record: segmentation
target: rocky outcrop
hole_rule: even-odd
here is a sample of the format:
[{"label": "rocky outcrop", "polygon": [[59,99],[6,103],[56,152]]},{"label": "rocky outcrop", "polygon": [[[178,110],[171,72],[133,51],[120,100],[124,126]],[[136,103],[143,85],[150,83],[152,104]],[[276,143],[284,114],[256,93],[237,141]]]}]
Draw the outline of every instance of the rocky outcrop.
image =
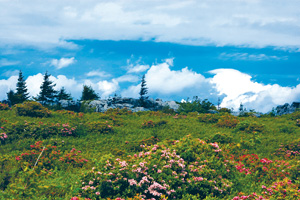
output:
[{"label": "rocky outcrop", "polygon": [[144,111],[152,110],[153,111],[161,110],[162,108],[167,106],[168,107],[175,110],[176,111],[179,107],[179,105],[174,101],[167,101],[165,102],[160,99],[145,99],[141,107],[141,103],[139,99],[114,97],[114,98],[105,99],[101,100],[97,100],[82,102],[78,102],[63,100],[59,102],[62,108],[66,108],[68,107],[77,105],[79,108],[82,103],[83,103],[87,106],[93,109],[97,112],[104,112],[108,110],[109,109],[114,109],[118,108],[121,109],[126,108],[133,111],[133,112]]},{"label": "rocky outcrop", "polygon": [[297,108],[298,110],[300,107],[300,102],[294,102],[290,105],[287,103],[283,105],[277,106],[276,109],[276,114],[279,115],[289,114],[295,112]]}]

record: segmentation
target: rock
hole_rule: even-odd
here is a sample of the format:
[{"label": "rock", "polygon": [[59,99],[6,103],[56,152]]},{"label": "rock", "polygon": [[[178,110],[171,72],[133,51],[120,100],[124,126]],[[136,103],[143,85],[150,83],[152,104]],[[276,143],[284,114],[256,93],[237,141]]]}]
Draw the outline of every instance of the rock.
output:
[{"label": "rock", "polygon": [[283,105],[280,105],[276,107],[276,115],[280,115],[289,114],[295,112],[297,108],[300,108],[300,102],[294,102],[290,105],[287,103]]}]

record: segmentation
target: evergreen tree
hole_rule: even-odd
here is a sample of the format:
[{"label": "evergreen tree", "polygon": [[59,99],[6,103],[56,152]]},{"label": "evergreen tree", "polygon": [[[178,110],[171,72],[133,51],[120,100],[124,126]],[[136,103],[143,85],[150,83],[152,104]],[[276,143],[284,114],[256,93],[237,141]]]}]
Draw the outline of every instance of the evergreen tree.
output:
[{"label": "evergreen tree", "polygon": [[81,100],[83,101],[90,100],[95,100],[99,99],[99,97],[96,93],[92,88],[91,86],[84,85],[83,88]]},{"label": "evergreen tree", "polygon": [[141,82],[141,89],[139,93],[140,97],[141,102],[142,101],[149,98],[147,97],[149,96],[145,96],[148,92],[148,88],[146,86],[145,75],[143,75]]},{"label": "evergreen tree", "polygon": [[10,105],[12,105],[17,104],[18,100],[18,99],[14,91],[12,90],[10,90],[7,94],[7,98],[8,100]]},{"label": "evergreen tree", "polygon": [[64,87],[62,87],[59,91],[57,95],[57,99],[58,101],[63,100],[72,100],[71,94],[67,93]]},{"label": "evergreen tree", "polygon": [[41,102],[43,105],[49,103],[53,103],[56,97],[57,91],[54,90],[55,85],[51,80],[50,82],[49,78],[51,75],[46,71],[42,85],[40,87],[41,90],[39,94],[36,99],[37,101],[41,101]]},{"label": "evergreen tree", "polygon": [[16,91],[15,96],[16,94],[17,102],[15,103],[21,103],[29,99],[29,95],[24,77],[21,70],[19,72],[19,76],[18,81],[16,87]]}]

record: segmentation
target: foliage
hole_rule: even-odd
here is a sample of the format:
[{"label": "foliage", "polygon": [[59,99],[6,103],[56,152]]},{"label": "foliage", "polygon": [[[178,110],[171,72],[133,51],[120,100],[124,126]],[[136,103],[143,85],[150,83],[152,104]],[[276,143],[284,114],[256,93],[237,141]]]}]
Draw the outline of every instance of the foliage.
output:
[{"label": "foliage", "polygon": [[162,120],[155,122],[154,122],[151,120],[147,121],[144,121],[142,124],[142,128],[150,128],[159,127],[168,123],[167,122],[166,120]]},{"label": "foliage", "polygon": [[254,121],[251,122],[246,120],[245,121],[241,121],[241,122],[237,124],[236,129],[237,130],[242,131],[247,133],[260,132],[260,133],[264,131],[264,125]]},{"label": "foliage", "polygon": [[38,95],[35,99],[38,101],[40,101],[43,105],[48,104],[50,104],[54,102],[56,97],[57,93],[54,88],[56,84],[55,84],[49,79],[51,75],[46,71],[45,75],[44,76],[42,86],[41,84],[40,89],[41,89]]},{"label": "foliage", "polygon": [[83,88],[81,99],[81,101],[95,100],[99,99],[98,93],[97,95],[94,89],[93,91],[93,88],[90,86],[84,85]]},{"label": "foliage", "polygon": [[71,94],[70,94],[66,92],[64,87],[63,87],[58,91],[57,98],[58,101],[63,100],[72,100]]},{"label": "foliage", "polygon": [[28,101],[21,104],[19,104],[15,106],[17,114],[20,116],[38,117],[50,117],[51,113],[47,108],[43,107],[40,103],[32,101]]},{"label": "foliage", "polygon": [[179,113],[187,113],[192,112],[205,113],[209,113],[209,110],[216,110],[216,107],[210,102],[206,99],[201,101],[202,100],[197,99],[195,101],[189,102],[190,101],[180,103],[180,106],[178,110]]},{"label": "foliage", "polygon": [[99,133],[105,134],[112,133],[114,129],[113,130],[113,125],[107,121],[103,122],[99,121],[93,121],[95,122],[90,122],[86,123],[86,129],[88,133],[98,134]]},{"label": "foliage", "polygon": [[7,92],[7,100],[9,101],[10,105],[14,105],[18,103],[18,99],[14,91],[13,90],[9,90],[11,91]]},{"label": "foliage", "polygon": [[10,108],[8,104],[0,103],[0,110],[10,110]]},{"label": "foliage", "polygon": [[17,98],[17,103],[23,103],[25,101],[29,99],[29,93],[27,92],[28,90],[26,84],[26,82],[23,75],[21,70],[20,69],[19,74],[18,81],[16,87],[16,92],[15,94]]},{"label": "foliage", "polygon": [[200,114],[198,118],[198,119],[200,122],[209,123],[217,123],[220,118],[220,116],[216,114]]},{"label": "foliage", "polygon": [[237,117],[227,114],[226,115],[222,115],[216,124],[219,128],[220,127],[235,128],[239,122],[239,119],[238,121]]},{"label": "foliage", "polygon": [[148,98],[149,97],[145,96],[148,92],[148,88],[146,86],[145,75],[143,75],[141,82],[141,88],[139,93],[140,97],[141,102],[142,101]]}]

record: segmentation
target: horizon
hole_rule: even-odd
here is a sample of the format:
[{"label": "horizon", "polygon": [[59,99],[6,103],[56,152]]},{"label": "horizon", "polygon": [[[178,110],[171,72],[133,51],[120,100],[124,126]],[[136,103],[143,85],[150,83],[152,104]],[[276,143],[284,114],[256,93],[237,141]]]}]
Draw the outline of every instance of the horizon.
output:
[{"label": "horizon", "polygon": [[278,0],[270,2],[261,0],[251,1],[232,1],[226,2],[219,0],[198,2],[193,0],[185,1],[170,1],[140,2],[135,0],[127,1],[117,0],[108,2],[104,1],[89,0],[85,2],[74,1],[45,1],[37,3],[33,1],[25,2],[2,0],[0,4],[0,29],[0,100],[6,99],[6,93],[11,89],[15,90],[19,69],[25,77],[30,96],[36,96],[40,90],[44,72],[49,71],[58,91],[62,86],[75,98],[79,98],[84,84],[89,85],[104,99],[115,94],[125,97],[137,98],[141,79],[144,74],[150,98],[179,101],[196,96],[203,100],[207,99],[215,105],[220,97],[222,107],[238,109],[241,102],[247,110],[254,109],[259,112],[269,112],[274,106],[300,101],[300,17],[299,2]]}]

